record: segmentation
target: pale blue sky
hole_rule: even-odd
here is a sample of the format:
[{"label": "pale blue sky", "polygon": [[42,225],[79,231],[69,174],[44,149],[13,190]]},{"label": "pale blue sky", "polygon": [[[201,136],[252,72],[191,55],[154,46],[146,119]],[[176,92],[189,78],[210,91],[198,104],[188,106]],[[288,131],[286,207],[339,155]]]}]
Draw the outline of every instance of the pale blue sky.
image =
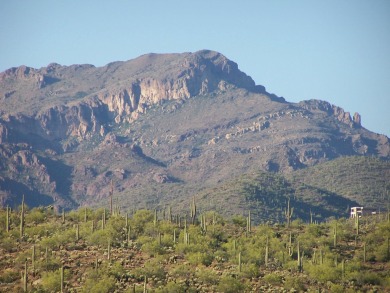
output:
[{"label": "pale blue sky", "polygon": [[276,1],[183,0],[145,1],[117,0],[113,1],[47,0],[0,0],[0,71],[16,66],[25,65],[40,68],[54,61],[63,65],[86,63],[101,66],[113,61],[132,59],[146,53],[193,52],[202,49],[217,50],[238,64],[240,69],[252,77],[257,84],[264,85],[268,91],[284,97],[288,101],[294,102],[314,98],[326,100],[351,112],[359,112],[362,116],[362,125],[370,130],[390,136],[390,0],[376,0]]}]

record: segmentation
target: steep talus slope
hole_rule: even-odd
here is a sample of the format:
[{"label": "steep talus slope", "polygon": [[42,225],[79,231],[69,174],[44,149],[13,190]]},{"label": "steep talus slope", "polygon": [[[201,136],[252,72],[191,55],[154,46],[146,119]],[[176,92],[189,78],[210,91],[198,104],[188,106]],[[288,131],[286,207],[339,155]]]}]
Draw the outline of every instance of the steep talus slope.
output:
[{"label": "steep talus slope", "polygon": [[[264,171],[278,172],[286,174],[344,156],[376,156],[388,161],[390,157],[389,138],[371,132],[362,127],[360,115],[356,113],[353,117],[342,109],[323,101],[312,100],[294,104],[267,92],[264,87],[256,85],[251,78],[239,70],[237,65],[218,52],[205,50],[194,53],[172,54],[148,54],[127,62],[115,62],[102,67],[87,65],[62,66],[54,63],[40,69],[26,67],[12,68],[0,74],[0,195],[2,204],[16,205],[24,193],[30,205],[51,204],[57,207],[75,208],[80,205],[107,205],[111,181],[119,205],[128,208],[163,206],[175,202],[181,209],[193,194],[207,201],[202,193],[236,179],[243,174]],[[339,215],[346,205],[353,202],[364,203],[364,197],[344,199],[345,194],[330,191],[318,192],[321,186],[309,185],[305,197],[295,199],[300,206],[316,209],[321,216]],[[246,209],[259,200],[245,197],[242,191],[223,202],[222,209],[234,212],[234,202],[240,202]],[[315,205],[316,198],[321,202],[321,194],[344,198],[343,207],[329,206],[325,208]],[[289,192],[281,192],[280,204],[298,187],[293,186]],[[268,216],[281,205],[271,206],[265,201]]]}]

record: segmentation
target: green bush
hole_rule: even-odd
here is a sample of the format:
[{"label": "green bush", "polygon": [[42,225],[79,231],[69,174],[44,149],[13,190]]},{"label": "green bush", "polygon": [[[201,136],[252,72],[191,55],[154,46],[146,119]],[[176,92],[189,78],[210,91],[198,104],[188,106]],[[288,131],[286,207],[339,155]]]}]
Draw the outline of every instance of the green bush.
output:
[{"label": "green bush", "polygon": [[186,257],[191,264],[195,265],[199,265],[201,264],[207,266],[211,265],[211,264],[213,260],[213,255],[209,253],[205,252],[195,252],[193,253],[188,253],[186,256]]},{"label": "green bush", "polygon": [[[44,272],[42,275],[42,280],[41,285],[45,291],[50,292],[56,292],[60,291],[61,285],[61,277],[60,270],[55,270],[57,271],[48,272]],[[69,272],[68,270],[64,270],[64,283],[68,278],[69,280]]]},{"label": "green bush", "polygon": [[91,273],[87,278],[84,284],[83,285],[81,292],[84,293],[108,293],[115,292],[116,286],[116,282],[114,278],[114,277],[96,273]]},{"label": "green bush", "polygon": [[188,288],[185,283],[177,283],[170,281],[172,282],[168,282],[164,287],[156,289],[154,292],[157,293],[178,293],[187,292]]},{"label": "green bush", "polygon": [[17,245],[15,239],[8,237],[6,238],[0,238],[0,247],[5,250],[5,251],[10,253],[11,252],[16,251]]},{"label": "green bush", "polygon": [[165,253],[163,246],[160,244],[158,240],[150,240],[150,241],[143,244],[141,248],[144,252],[149,254],[152,257],[156,255],[161,255]]},{"label": "green bush", "polygon": [[270,284],[273,285],[281,285],[282,283],[282,277],[274,273],[271,273],[264,276],[264,281],[265,281]]},{"label": "green bush", "polygon": [[226,276],[222,277],[217,287],[218,292],[231,293],[243,292],[245,288],[245,285],[239,280],[231,276]]},{"label": "green bush", "polygon": [[20,272],[13,270],[15,269],[7,269],[3,270],[5,271],[0,272],[0,283],[11,283],[19,279],[20,279]]},{"label": "green bush", "polygon": [[288,276],[285,278],[284,287],[285,289],[289,290],[294,289],[300,292],[305,290],[303,289],[305,289],[303,280],[299,277],[293,276]]},{"label": "green bush", "polygon": [[246,227],[247,223],[247,221],[246,217],[245,217],[241,215],[236,215],[232,217],[232,220],[233,224],[234,224],[240,227]]},{"label": "green bush", "polygon": [[341,276],[341,272],[340,268],[336,268],[328,263],[324,263],[323,265],[311,265],[307,264],[305,267],[305,270],[308,271],[310,277],[321,282],[329,282],[327,281],[334,282],[340,280]]},{"label": "green bush", "polygon": [[177,278],[190,279],[194,272],[193,268],[188,264],[178,264],[171,269],[173,270],[170,270],[170,274],[174,277]]},{"label": "green bush", "polygon": [[86,240],[89,244],[98,246],[107,247],[110,242],[112,241],[111,236],[109,230],[106,229],[102,230],[101,229],[95,231],[86,238]]},{"label": "green bush", "polygon": [[30,224],[32,223],[36,225],[44,222],[46,218],[46,213],[44,209],[40,208],[35,208],[33,209],[27,213],[26,212],[25,219],[26,223]]},{"label": "green bush", "polygon": [[140,281],[144,280],[145,276],[149,278],[151,277],[163,280],[165,279],[165,272],[163,267],[160,262],[160,261],[162,261],[157,258],[153,259],[151,259],[146,262],[144,266],[145,267],[138,267],[132,270],[131,273]]},{"label": "green bush", "polygon": [[242,265],[241,277],[242,276],[246,278],[255,278],[259,277],[260,273],[260,271],[259,267],[255,264],[249,263],[250,264],[246,264]]},{"label": "green bush", "polygon": [[330,292],[333,293],[343,293],[345,292],[345,288],[342,285],[338,284],[331,283],[330,287],[329,288]]},{"label": "green bush", "polygon": [[130,224],[135,234],[138,235],[142,234],[144,232],[145,226],[148,222],[149,223],[153,224],[154,215],[152,211],[146,210],[138,210],[130,221]]},{"label": "green bush", "polygon": [[217,273],[211,269],[210,269],[200,266],[196,272],[195,275],[199,280],[201,282],[204,284],[213,285],[217,285],[219,280],[219,277]]}]

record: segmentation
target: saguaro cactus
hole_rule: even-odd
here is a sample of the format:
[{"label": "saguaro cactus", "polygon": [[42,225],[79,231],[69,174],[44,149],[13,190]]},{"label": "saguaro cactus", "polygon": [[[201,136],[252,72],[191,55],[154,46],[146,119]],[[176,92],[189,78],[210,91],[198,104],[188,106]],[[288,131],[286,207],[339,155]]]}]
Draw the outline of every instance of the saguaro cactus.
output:
[{"label": "saguaro cactus", "polygon": [[242,270],[241,256],[241,252],[239,252],[238,257],[238,269],[240,273]]},{"label": "saguaro cactus", "polygon": [[112,215],[113,211],[113,180],[111,180],[111,184],[110,195],[110,215]]},{"label": "saguaro cactus", "polygon": [[25,261],[25,264],[23,278],[23,291],[26,292],[27,292],[28,274],[27,276],[27,261]]},{"label": "saguaro cactus", "polygon": [[104,230],[106,222],[106,210],[104,207],[102,217],[102,230]]},{"label": "saguaro cactus", "polygon": [[75,226],[76,230],[76,241],[80,241],[79,240],[80,237],[78,236],[80,236],[79,233],[80,235],[79,224],[76,224],[76,228]]},{"label": "saguaro cactus", "polygon": [[197,210],[196,208],[195,197],[193,197],[192,202],[192,204],[190,206],[190,215],[192,224],[195,224],[196,214]]},{"label": "saguaro cactus", "polygon": [[144,287],[143,292],[146,293],[147,293],[147,276],[145,276],[144,279]]},{"label": "saguaro cactus", "polygon": [[293,253],[292,238],[292,234],[290,230],[289,236],[288,251],[289,256],[291,257]]},{"label": "saguaro cactus", "polygon": [[107,254],[107,258],[110,262],[111,258],[111,244],[112,243],[108,242]]},{"label": "saguaro cactus", "polygon": [[365,264],[366,260],[366,243],[364,243],[363,246],[363,261]]},{"label": "saguaro cactus", "polygon": [[289,227],[291,222],[291,216],[292,218],[294,208],[290,208],[290,198],[288,198],[287,204],[287,208],[285,210],[284,214],[286,218],[287,223],[287,227]]},{"label": "saguaro cactus", "polygon": [[65,222],[65,212],[63,207],[62,209],[62,224],[66,223]]},{"label": "saguaro cactus", "polygon": [[250,209],[248,214],[247,221],[247,232],[251,232],[251,214]]},{"label": "saguaro cactus", "polygon": [[7,204],[6,211],[6,232],[8,233],[10,229],[10,212],[9,207]]},{"label": "saguaro cactus", "polygon": [[304,253],[303,251],[301,256],[301,254],[299,241],[298,240],[297,247],[297,261],[298,271],[301,272],[303,271],[303,259]]},{"label": "saguaro cactus", "polygon": [[171,224],[172,222],[172,213],[171,206],[168,206],[168,220]]},{"label": "saguaro cactus", "polygon": [[154,222],[154,227],[156,227],[158,222],[157,209],[155,209],[154,212],[154,217],[153,224]]},{"label": "saguaro cactus", "polygon": [[32,248],[32,269],[34,275],[35,269],[35,245],[33,245]]},{"label": "saguaro cactus", "polygon": [[61,286],[61,291],[60,291],[61,293],[64,292],[64,269],[63,265],[60,269]]},{"label": "saguaro cactus", "polygon": [[268,257],[269,251],[269,240],[268,235],[266,239],[265,255],[265,266],[268,267],[268,259],[269,255]]},{"label": "saguaro cactus", "polygon": [[24,226],[25,222],[24,215],[25,217],[24,212],[25,214],[24,207],[24,195],[23,195],[21,207],[20,222],[20,238],[22,238],[24,234]]}]

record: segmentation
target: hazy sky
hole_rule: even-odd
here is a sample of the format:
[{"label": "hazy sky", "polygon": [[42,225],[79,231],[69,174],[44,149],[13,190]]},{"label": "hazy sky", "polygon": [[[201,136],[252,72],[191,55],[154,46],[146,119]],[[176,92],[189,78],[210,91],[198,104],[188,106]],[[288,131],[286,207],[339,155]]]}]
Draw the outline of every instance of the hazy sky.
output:
[{"label": "hazy sky", "polygon": [[0,0],[0,71],[20,65],[25,65],[39,68],[53,62],[65,65],[88,63],[101,66],[113,61],[132,59],[146,53],[193,52],[202,49],[216,50],[237,63],[240,69],[252,77],[257,84],[264,85],[268,91],[284,97],[287,101],[296,102],[306,99],[322,99],[342,107],[351,113],[358,112],[362,115],[362,125],[370,130],[390,136],[390,0],[334,0],[318,1],[312,0],[260,1],[198,0],[194,1],[176,0],[153,1],[143,0],[88,1],[74,0]]}]

